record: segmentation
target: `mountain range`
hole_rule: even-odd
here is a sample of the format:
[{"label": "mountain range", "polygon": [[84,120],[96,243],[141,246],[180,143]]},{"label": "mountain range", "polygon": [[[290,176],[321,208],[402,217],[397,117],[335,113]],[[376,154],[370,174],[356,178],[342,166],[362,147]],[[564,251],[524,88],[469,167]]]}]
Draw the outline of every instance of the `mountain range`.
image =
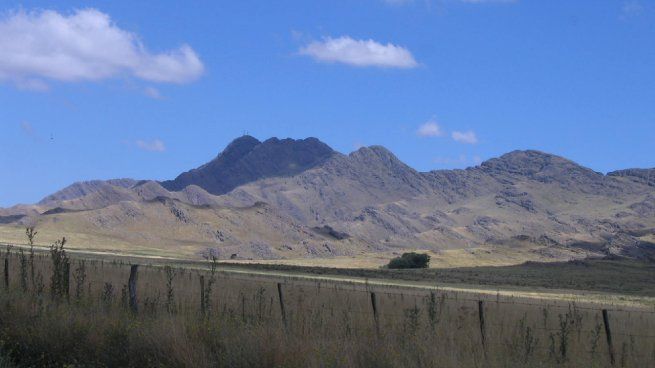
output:
[{"label": "mountain range", "polygon": [[197,259],[210,253],[222,259],[301,260],[318,265],[329,260],[348,260],[346,264],[374,264],[407,250],[427,251],[444,264],[455,265],[464,263],[506,264],[530,260],[554,260],[613,255],[653,259],[655,254],[655,169],[630,169],[601,174],[558,156],[533,150],[514,151],[466,169],[419,172],[400,161],[393,153],[381,146],[363,147],[347,155],[335,151],[316,138],[295,140],[271,138],[262,142],[251,136],[243,136],[234,140],[214,159],[171,180],[163,181],[121,179],[78,182],[48,196],[34,205],[20,205],[0,210],[0,241],[23,243],[24,226],[36,226],[40,233],[38,240],[44,244],[65,235],[73,247],[110,252]]}]

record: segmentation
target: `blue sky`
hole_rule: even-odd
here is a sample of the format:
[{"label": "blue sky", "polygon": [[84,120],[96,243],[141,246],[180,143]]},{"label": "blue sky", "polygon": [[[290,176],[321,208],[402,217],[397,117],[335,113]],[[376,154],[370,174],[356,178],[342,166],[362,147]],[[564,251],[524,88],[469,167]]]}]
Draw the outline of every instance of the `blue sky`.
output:
[{"label": "blue sky", "polygon": [[240,1],[195,1],[192,5],[174,1],[23,1],[4,0],[0,8],[0,206],[34,202],[73,181],[122,177],[165,179],[212,159],[228,142],[246,132],[258,138],[315,136],[345,154],[362,145],[383,144],[416,170],[465,167],[515,149],[537,149],[561,155],[602,172],[626,167],[655,167],[655,1],[418,0]]}]

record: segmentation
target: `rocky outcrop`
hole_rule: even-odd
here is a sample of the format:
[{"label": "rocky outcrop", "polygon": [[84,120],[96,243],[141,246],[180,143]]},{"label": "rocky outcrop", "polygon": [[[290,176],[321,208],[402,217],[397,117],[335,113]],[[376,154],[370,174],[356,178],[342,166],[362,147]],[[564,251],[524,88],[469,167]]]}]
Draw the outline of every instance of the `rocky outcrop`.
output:
[{"label": "rocky outcrop", "polygon": [[613,177],[618,177],[625,178],[634,182],[650,186],[655,188],[655,167],[650,169],[630,169],[614,171],[607,174],[608,176]]},{"label": "rocky outcrop", "polygon": [[224,194],[241,185],[265,178],[274,177],[286,177],[295,175],[321,164],[330,158],[335,152],[328,146],[315,138],[309,138],[300,140],[272,138],[262,142],[250,136],[243,136],[233,141],[215,159],[200,167],[181,174],[173,180],[161,182],[163,187],[172,191],[180,191],[190,185],[195,185],[214,195]]}]

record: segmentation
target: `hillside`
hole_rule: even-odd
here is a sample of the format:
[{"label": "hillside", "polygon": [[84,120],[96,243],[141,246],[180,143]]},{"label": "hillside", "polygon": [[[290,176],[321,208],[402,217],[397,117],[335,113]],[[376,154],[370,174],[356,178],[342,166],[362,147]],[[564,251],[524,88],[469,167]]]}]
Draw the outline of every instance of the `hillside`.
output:
[{"label": "hillside", "polygon": [[329,258],[351,264],[377,264],[392,255],[411,249],[429,250],[441,264],[452,265],[517,263],[524,260],[557,260],[614,254],[651,259],[655,250],[655,186],[649,169],[622,170],[603,175],[561,157],[537,151],[515,151],[464,170],[415,171],[382,146],[364,147],[345,156],[315,138],[297,140],[272,138],[263,142],[246,135],[235,140],[213,160],[200,167],[181,174],[174,180],[160,182],[125,179],[76,183],[45,198],[37,204],[0,210],[0,241],[21,242],[24,226],[35,225],[41,230],[39,241],[46,243],[63,234],[68,237],[73,247],[147,255],[198,258],[210,252],[224,259],[305,260],[300,262]]}]

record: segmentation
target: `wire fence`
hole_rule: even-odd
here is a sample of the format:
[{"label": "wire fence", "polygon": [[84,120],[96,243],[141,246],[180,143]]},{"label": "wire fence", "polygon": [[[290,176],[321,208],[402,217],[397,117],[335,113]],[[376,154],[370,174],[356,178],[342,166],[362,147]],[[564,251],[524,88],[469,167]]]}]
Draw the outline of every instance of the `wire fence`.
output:
[{"label": "wire fence", "polygon": [[[571,301],[564,301],[541,299],[539,303],[522,298],[489,294],[477,294],[473,291],[458,292],[437,287],[423,288],[406,288],[396,285],[387,285],[363,281],[337,280],[307,277],[297,277],[285,275],[243,274],[218,269],[214,275],[217,281],[215,298],[219,299],[218,309],[230,305],[236,309],[240,305],[244,316],[246,300],[245,295],[246,290],[239,290],[240,295],[233,290],[229,293],[221,293],[233,286],[231,283],[241,283],[253,285],[268,285],[269,291],[277,285],[279,293],[274,304],[275,291],[270,294],[271,302],[270,309],[282,303],[282,295],[292,295],[299,290],[321,293],[343,293],[357,295],[359,308],[355,308],[350,302],[338,306],[332,305],[331,309],[340,308],[340,313],[360,316],[360,320],[367,320],[372,324],[378,325],[395,321],[400,324],[414,313],[418,314],[420,304],[421,313],[426,314],[426,303],[435,302],[455,304],[468,304],[467,316],[471,318],[480,317],[494,308],[514,309],[518,306],[531,308],[533,312],[543,310],[556,310],[565,314],[583,311],[597,315],[604,313],[611,315],[626,314],[635,320],[645,316],[650,319],[655,312],[641,308],[628,309],[624,308],[614,308],[601,304],[586,305]],[[96,273],[84,283],[89,289],[99,293],[111,282],[105,280],[111,276],[124,280],[120,284],[127,285],[130,265],[120,262],[90,261],[88,265],[89,269],[109,271]],[[304,306],[290,301],[286,302],[287,316],[282,312],[282,319],[286,320],[291,315],[310,315],[328,309],[325,305]],[[655,334],[644,333],[636,331],[623,331],[614,325],[613,337],[628,339],[640,339],[642,343],[655,342]],[[382,297],[405,300],[404,308],[398,309],[385,308],[384,301],[378,300],[377,308],[369,303],[370,298]],[[206,275],[211,271],[199,269],[187,269],[177,277],[186,277],[193,282],[190,287],[200,288],[197,278],[201,275]],[[502,329],[508,327],[508,321],[496,322],[493,314],[487,314],[487,318],[483,323],[480,319],[481,329]],[[540,326],[534,323],[527,327],[545,334],[563,334],[563,327]],[[609,329],[608,321],[604,321],[604,330],[588,329],[577,325],[575,333],[593,335],[606,334]],[[164,268],[160,266],[142,266],[142,272],[152,275],[161,275]],[[188,298],[180,302],[187,304],[187,309],[199,309],[200,301]],[[161,293],[161,288],[148,284],[142,295],[151,295],[155,292]],[[650,359],[655,357],[649,354],[632,351],[632,355]],[[552,348],[539,345],[533,348],[552,354]],[[503,345],[497,340],[487,341],[487,347]],[[461,311],[456,311],[448,317],[454,320]],[[16,278],[17,268],[14,264],[12,277]],[[41,260],[45,265],[50,260],[42,256]],[[521,318],[517,315],[511,322],[515,323]],[[593,350],[586,350],[587,353],[598,353]],[[152,284],[159,282],[155,279],[151,279]],[[654,321],[649,321],[650,325],[655,327]]]}]

